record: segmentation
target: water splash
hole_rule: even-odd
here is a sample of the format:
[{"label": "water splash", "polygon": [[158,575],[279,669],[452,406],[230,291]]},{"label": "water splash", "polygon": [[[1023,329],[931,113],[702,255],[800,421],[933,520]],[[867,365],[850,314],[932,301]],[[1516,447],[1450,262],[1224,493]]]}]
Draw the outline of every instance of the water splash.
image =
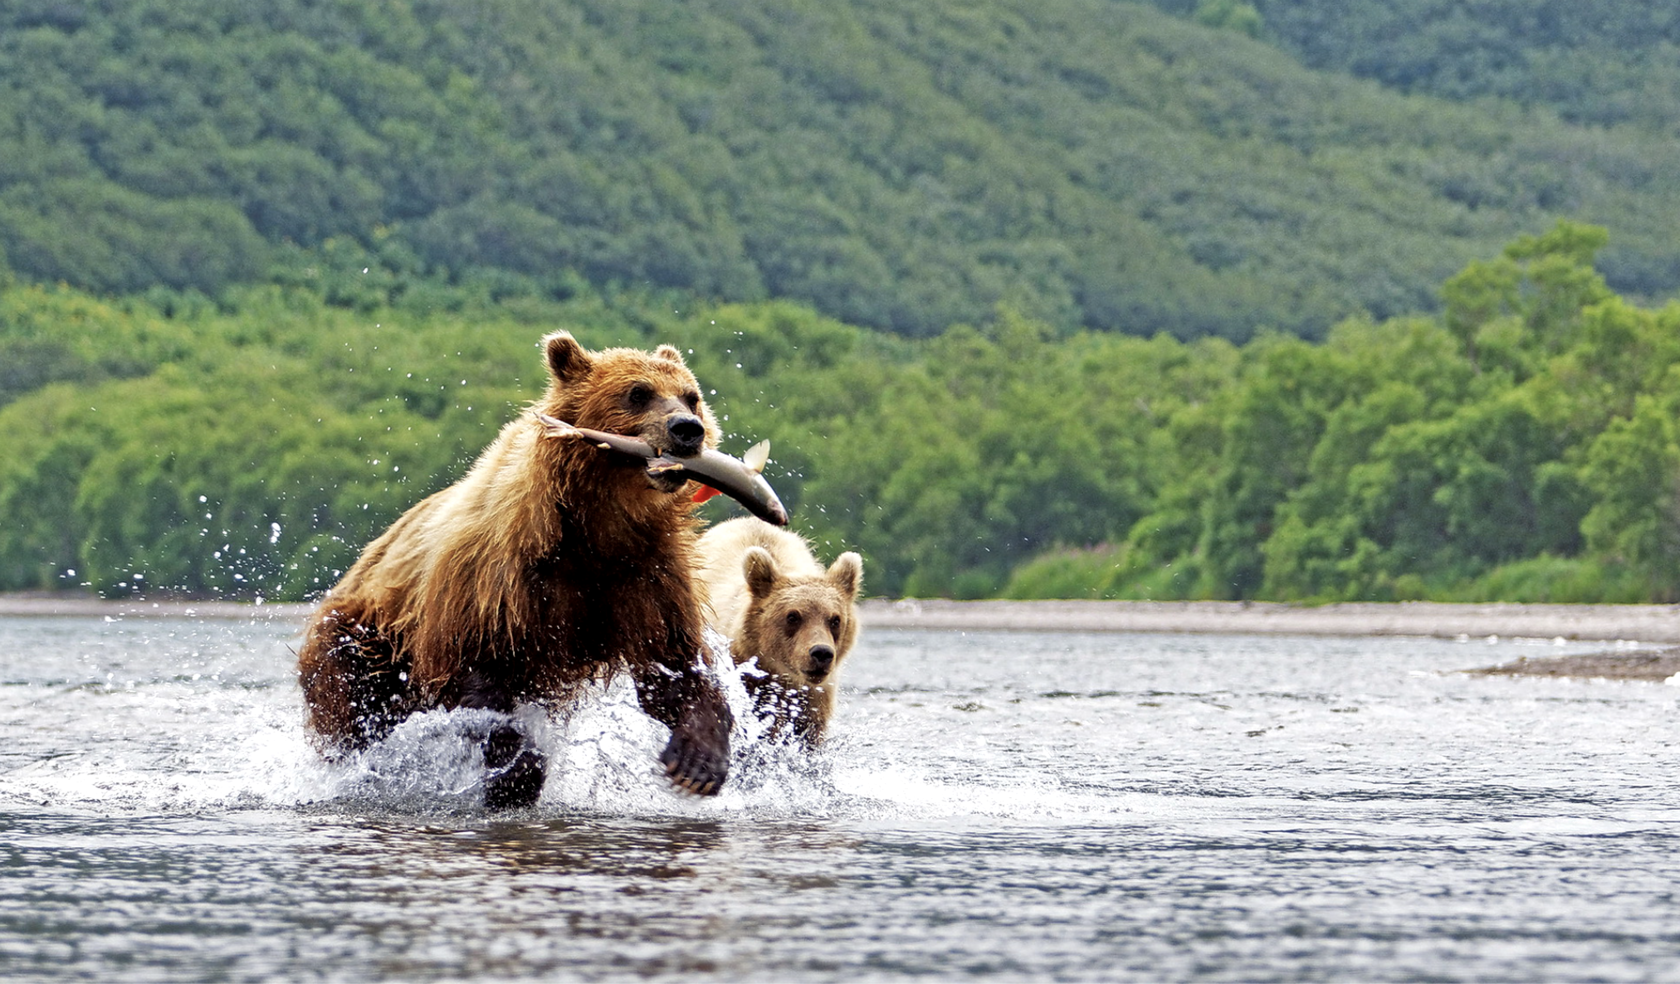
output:
[{"label": "water splash", "polygon": [[[54,654],[59,666],[0,689],[0,711],[22,726],[9,755],[0,754],[0,766],[12,765],[0,787],[0,807],[7,803],[88,813],[192,811],[227,808],[301,808],[444,815],[481,813],[485,775],[480,744],[501,715],[480,709],[436,710],[412,716],[375,747],[334,758],[322,757],[305,734],[300,694],[289,672],[291,659],[274,630],[190,622],[168,627],[117,622],[94,627],[66,625],[79,641]],[[742,679],[753,667],[736,668],[726,656],[718,678],[736,718],[730,780],[720,797],[694,798],[674,789],[657,764],[669,731],[643,713],[627,678],[597,687],[551,717],[535,706],[518,709],[521,728],[549,758],[549,778],[535,812],[645,816],[821,816],[854,810],[866,799],[843,791],[833,778],[832,755],[771,738],[753,712]],[[709,644],[727,654],[726,642],[715,636]]]},{"label": "water splash", "polygon": [[[754,670],[725,660],[718,677],[735,715],[730,779],[718,797],[694,798],[674,789],[656,762],[669,733],[642,712],[627,679],[600,687],[553,715],[523,708],[522,724],[550,760],[549,778],[533,814],[661,818],[745,818],[1003,824],[1164,821],[1223,810],[1223,797],[1391,785],[1388,749],[1459,733],[1463,756],[1544,735],[1563,743],[1544,760],[1531,747],[1518,779],[1548,789],[1585,746],[1605,768],[1641,747],[1639,734],[1612,741],[1599,705],[1605,692],[1582,684],[1520,688],[1440,673],[1469,663],[1458,644],[1409,641],[1321,642],[1308,657],[1297,642],[1184,639],[1163,650],[1140,644],[1121,662],[1101,656],[1110,642],[877,634],[843,681],[840,712],[828,742],[816,753],[767,736],[742,682]],[[9,722],[0,751],[0,807],[98,814],[258,809],[392,812],[412,816],[483,814],[482,739],[495,716],[471,710],[417,714],[376,747],[330,762],[308,741],[294,670],[295,625],[149,618],[112,622],[66,620],[0,621],[0,719]],[[1488,778],[1471,769],[1406,765],[1403,777],[1480,788]],[[1676,689],[1614,690],[1620,703],[1671,706]],[[1287,747],[1290,762],[1314,764],[1297,776],[1271,758]],[[1251,645],[1258,656],[1234,661],[1223,649]],[[1391,667],[1367,651],[1406,653]],[[1492,700],[1499,713],[1466,714]],[[1593,708],[1588,716],[1566,713],[1575,703]],[[980,649],[1010,656],[975,658]]]}]

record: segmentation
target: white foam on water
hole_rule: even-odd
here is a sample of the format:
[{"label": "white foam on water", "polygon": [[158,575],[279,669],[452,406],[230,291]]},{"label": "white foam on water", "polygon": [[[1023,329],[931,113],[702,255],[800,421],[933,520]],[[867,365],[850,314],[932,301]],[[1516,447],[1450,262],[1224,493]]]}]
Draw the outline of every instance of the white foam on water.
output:
[{"label": "white foam on water", "polygon": [[[485,773],[480,743],[501,715],[480,710],[433,711],[415,715],[370,749],[329,760],[321,755],[305,733],[300,693],[288,678],[230,684],[221,674],[189,670],[196,660],[227,662],[225,656],[196,650],[166,677],[92,679],[0,693],[0,714],[12,711],[41,747],[29,762],[4,773],[0,802],[85,813],[172,813],[245,808],[334,808],[442,815],[482,812]],[[742,679],[758,672],[752,664],[738,668],[725,656],[717,676],[735,716],[730,779],[718,796],[701,798],[674,789],[657,762],[670,732],[641,711],[631,682],[621,676],[550,716],[534,706],[518,710],[521,727],[548,757],[550,774],[535,812],[661,817],[930,817],[944,815],[1082,812],[1090,805],[1031,786],[978,790],[970,784],[931,779],[916,765],[880,761],[881,739],[857,743],[842,732],[824,748],[812,753],[797,742],[774,739],[754,713]],[[711,646],[726,654],[725,640],[713,636]]]},{"label": "white foam on water", "polygon": [[[1463,661],[1448,650],[1348,688],[1332,672],[1374,664],[1327,655],[1297,668],[1282,645],[1271,663],[1220,662],[1232,668],[1209,690],[1195,650],[1153,663],[1121,662],[1049,646],[977,658],[967,648],[924,636],[886,636],[861,658],[828,742],[817,753],[767,736],[742,682],[754,669],[723,660],[718,677],[736,717],[730,778],[718,797],[693,797],[674,789],[657,762],[669,732],[641,711],[629,680],[620,678],[551,715],[524,707],[520,723],[549,758],[549,778],[534,813],[646,817],[830,818],[861,821],[1017,824],[1188,822],[1250,808],[1212,796],[1237,786],[1246,797],[1300,790],[1304,795],[1378,786],[1392,778],[1387,745],[1431,741],[1445,729],[1466,743],[1457,758],[1549,735],[1548,757],[1498,758],[1502,784],[1544,786],[1580,745],[1595,743],[1597,768],[1648,769],[1623,743],[1605,746],[1603,698],[1588,685],[1516,688],[1439,673]],[[261,626],[142,623],[114,628],[91,622],[0,626],[0,708],[9,741],[0,750],[0,804],[75,812],[175,813],[250,808],[390,811],[414,815],[483,814],[482,740],[496,715],[470,710],[417,714],[374,748],[329,762],[308,741],[287,635]],[[1664,712],[1622,738],[1663,741],[1674,688],[1621,689],[1614,698]],[[1472,784],[1482,781],[1461,763],[1429,769],[1433,781]],[[1560,700],[1585,701],[1593,713],[1564,713]],[[1314,766],[1303,773],[1279,769],[1284,750],[1292,761]],[[1499,701],[1498,713],[1466,713],[1484,701]],[[1415,762],[1401,775],[1418,779]]]}]

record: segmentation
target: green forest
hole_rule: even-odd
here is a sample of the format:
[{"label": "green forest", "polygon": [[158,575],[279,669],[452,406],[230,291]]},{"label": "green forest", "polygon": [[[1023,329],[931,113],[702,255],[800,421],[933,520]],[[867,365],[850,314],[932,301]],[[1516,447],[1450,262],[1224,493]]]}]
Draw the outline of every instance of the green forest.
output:
[{"label": "green forest", "polygon": [[346,308],[308,283],[247,288],[214,303],[189,293],[104,300],[71,289],[14,283],[0,299],[0,590],[84,585],[106,595],[145,591],[228,597],[307,598],[330,586],[368,540],[419,498],[451,481],[544,383],[536,339],[553,325],[568,325],[589,345],[675,343],[686,351],[726,430],[726,451],[772,439],[771,481],[825,556],[849,546],[865,553],[870,592],[887,596],[1680,601],[1680,304],[1644,308],[1612,292],[1592,263],[1608,240],[1602,228],[1563,223],[1467,266],[1440,285],[1441,314],[1343,320],[1320,342],[1267,331],[1244,343],[1060,331],[1005,307],[991,320],[912,340],[844,324],[791,301],[693,305],[677,293],[576,291],[557,301],[537,281],[415,286],[400,293],[425,304]]},{"label": "green forest", "polygon": [[1159,8],[1205,23],[1229,23],[1287,50],[1310,68],[1342,72],[1378,81],[1395,90],[1459,100],[1494,98],[1548,108],[1570,122],[1604,125],[1631,123],[1670,130],[1680,118],[1680,8],[1663,0],[1252,0],[1154,0]]},{"label": "green forest", "polygon": [[1614,231],[1598,262],[1613,290],[1650,301],[1680,289],[1680,245],[1669,232],[1680,201],[1675,13],[1655,0],[1352,3],[1306,2],[1128,4],[1107,0],[948,0],[935,4],[842,0],[481,0],[276,0],[258,5],[182,0],[5,0],[0,3],[0,261],[24,279],[111,294],[261,283],[337,238],[402,257],[408,266],[453,283],[488,269],[606,289],[674,289],[725,303],[792,299],[843,322],[918,338],[989,318],[1000,303],[1057,328],[1245,340],[1264,327],[1317,339],[1346,316],[1388,317],[1437,309],[1436,286],[1466,263],[1567,218]]},{"label": "green forest", "polygon": [[683,346],[725,425],[728,452],[771,438],[770,477],[821,554],[860,549],[872,595],[1330,600],[1680,601],[1680,241],[1671,232],[1680,209],[1680,14],[1652,0],[1335,3],[1330,0],[974,0],[917,7],[863,0],[825,3],[292,0],[233,7],[192,0],[0,0],[0,589],[284,599],[316,597],[405,508],[454,479],[543,383],[536,339],[563,326],[591,345]]}]

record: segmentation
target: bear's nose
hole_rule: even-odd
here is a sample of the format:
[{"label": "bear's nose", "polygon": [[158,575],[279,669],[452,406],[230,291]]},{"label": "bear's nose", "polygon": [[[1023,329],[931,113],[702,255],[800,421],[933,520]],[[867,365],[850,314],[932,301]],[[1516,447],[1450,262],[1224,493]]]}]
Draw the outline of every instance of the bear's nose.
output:
[{"label": "bear's nose", "polygon": [[679,456],[691,456],[699,453],[703,446],[705,435],[704,423],[697,416],[685,414],[671,416],[667,423],[667,432],[673,444],[672,451]]},{"label": "bear's nose", "polygon": [[833,663],[835,654],[833,648],[824,644],[819,644],[811,648],[808,652],[810,663],[810,674],[813,678],[820,679],[828,673]]}]

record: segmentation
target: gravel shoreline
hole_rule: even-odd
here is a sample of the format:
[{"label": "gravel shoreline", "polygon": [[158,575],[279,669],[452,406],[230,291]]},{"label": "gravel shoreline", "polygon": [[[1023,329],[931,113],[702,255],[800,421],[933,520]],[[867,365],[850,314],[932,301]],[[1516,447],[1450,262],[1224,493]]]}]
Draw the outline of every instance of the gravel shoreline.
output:
[{"label": "gravel shoreline", "polygon": [[101,617],[112,619],[139,617],[189,617],[271,621],[294,619],[301,623],[315,605],[299,603],[255,603],[207,600],[197,601],[129,599],[110,600],[72,594],[23,593],[19,594],[0,594],[0,616],[35,617]]},{"label": "gravel shoreline", "polygon": [[[1319,606],[1231,602],[955,601],[935,599],[869,600],[859,604],[863,629],[919,629],[943,631],[1019,631],[1146,632],[1249,635],[1404,636],[1448,638],[1531,638],[1647,644],[1648,649],[1552,658],[1523,658],[1509,664],[1463,671],[1486,675],[1664,681],[1680,675],[1680,605],[1560,605],[1408,603],[1349,603]],[[105,600],[78,595],[0,594],[0,617],[96,617],[114,620],[154,617],[209,618],[294,623],[301,632],[312,604],[125,599]]]},{"label": "gravel shoreline", "polygon": [[[1312,606],[1265,603],[1209,602],[868,600],[859,605],[864,628],[895,629],[1134,632],[1345,636],[1514,637],[1680,644],[1680,605],[1559,605],[1407,603],[1352,603]],[[0,595],[0,616],[181,617],[303,621],[313,605],[292,603],[249,604],[223,601],[105,600],[78,595]]]},{"label": "gravel shoreline", "polygon": [[1358,603],[1306,606],[1271,603],[1207,602],[989,601],[906,600],[894,602],[870,600],[862,604],[864,627],[976,630],[1103,631],[1358,636],[1499,637],[1680,643],[1680,605],[1587,605],[1457,604],[1424,602]]}]

